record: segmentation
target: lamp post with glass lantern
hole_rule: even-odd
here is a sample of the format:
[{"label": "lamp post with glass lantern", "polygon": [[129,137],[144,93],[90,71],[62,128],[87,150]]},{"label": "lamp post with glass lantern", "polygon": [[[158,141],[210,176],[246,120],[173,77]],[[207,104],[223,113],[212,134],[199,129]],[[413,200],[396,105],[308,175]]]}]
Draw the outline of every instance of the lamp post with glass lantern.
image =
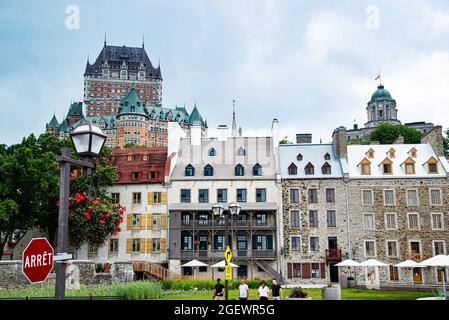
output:
[{"label": "lamp post with glass lantern", "polygon": [[[57,156],[57,160],[60,164],[60,192],[59,205],[58,226],[57,241],[56,256],[67,256],[68,244],[68,219],[69,203],[70,181],[70,170],[72,165],[86,169],[83,173],[85,175],[90,175],[95,166],[91,159],[99,155],[107,137],[99,127],[89,124],[85,124],[77,127],[74,131],[70,133],[70,137],[75,150],[78,155],[85,158],[84,160],[77,160],[70,157],[70,148],[64,146],[61,150],[61,156]],[[55,299],[63,301],[65,293],[66,269],[66,264],[67,258],[63,259],[57,259],[55,268],[56,270]]]},{"label": "lamp post with glass lantern", "polygon": [[[225,225],[225,239],[226,247],[229,247],[232,253],[232,234],[231,237],[231,243],[229,243],[229,234],[228,236],[229,230],[228,226],[230,217],[232,220],[240,214],[241,207],[238,203],[234,202],[229,204],[228,210],[226,215],[224,208],[221,204],[217,203],[212,206],[212,210],[214,215],[222,219],[224,219]],[[229,280],[225,279],[225,300],[228,300],[228,281]],[[227,260],[226,263],[227,265]]]}]

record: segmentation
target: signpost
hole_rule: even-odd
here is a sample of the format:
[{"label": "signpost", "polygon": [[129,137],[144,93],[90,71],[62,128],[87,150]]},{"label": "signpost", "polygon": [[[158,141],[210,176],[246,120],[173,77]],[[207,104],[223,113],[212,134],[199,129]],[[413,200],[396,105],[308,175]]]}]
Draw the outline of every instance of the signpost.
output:
[{"label": "signpost", "polygon": [[224,255],[226,262],[227,266],[231,261],[232,257],[232,252],[229,246],[227,246],[225,250]]},{"label": "signpost", "polygon": [[230,264],[232,257],[232,252],[229,246],[227,246],[224,253],[225,261],[226,262],[225,267],[225,292],[226,300],[228,300],[228,281],[231,280],[232,280],[232,268]]},{"label": "signpost", "polygon": [[52,247],[46,238],[33,238],[23,252],[22,257],[22,271],[30,282],[31,283],[40,283],[44,282],[47,278],[53,267],[54,255],[54,251]]}]

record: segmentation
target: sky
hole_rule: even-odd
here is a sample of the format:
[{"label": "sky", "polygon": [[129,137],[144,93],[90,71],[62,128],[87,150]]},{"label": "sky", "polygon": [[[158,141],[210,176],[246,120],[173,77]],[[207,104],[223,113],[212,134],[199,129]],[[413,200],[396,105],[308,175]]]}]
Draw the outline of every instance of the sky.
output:
[{"label": "sky", "polygon": [[203,117],[207,119],[211,134],[219,124],[232,124],[232,100],[236,100],[237,125],[242,127],[244,135],[262,134],[269,131],[273,117],[280,122],[280,135],[294,142],[296,133],[313,133],[313,142],[330,142],[333,130],[341,125],[351,129],[355,121],[361,127],[366,121],[366,105],[379,82],[374,80],[380,69],[385,87],[397,101],[398,117],[402,122],[427,121],[449,128],[449,2],[442,0],[334,0],[330,1],[270,0],[114,0],[80,1],[50,0],[44,1],[0,0],[0,143],[13,144],[32,133],[43,133],[54,112],[60,122],[72,101],[81,101],[83,96],[83,75],[88,55],[92,63],[100,52],[106,32],[107,43],[113,45],[140,46],[145,34],[145,48],[155,66],[160,61],[163,79],[163,105],[169,107],[184,104],[190,112],[195,101]]}]

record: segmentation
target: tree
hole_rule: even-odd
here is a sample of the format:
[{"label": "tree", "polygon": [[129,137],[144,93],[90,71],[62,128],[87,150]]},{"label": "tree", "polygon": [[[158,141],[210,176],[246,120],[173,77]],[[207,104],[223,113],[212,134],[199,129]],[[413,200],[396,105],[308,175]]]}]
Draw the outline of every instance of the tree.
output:
[{"label": "tree", "polygon": [[282,144],[288,144],[289,143],[287,139],[283,139],[279,141],[280,146]]},{"label": "tree", "polygon": [[445,156],[449,156],[449,129],[445,129],[447,130],[443,133],[445,133],[445,137],[443,138],[443,142],[444,152]]},{"label": "tree", "polygon": [[381,124],[371,133],[370,138],[371,141],[379,141],[380,144],[392,144],[401,134],[404,138],[404,143],[409,144],[420,143],[421,141],[422,133],[412,128],[403,125]]}]

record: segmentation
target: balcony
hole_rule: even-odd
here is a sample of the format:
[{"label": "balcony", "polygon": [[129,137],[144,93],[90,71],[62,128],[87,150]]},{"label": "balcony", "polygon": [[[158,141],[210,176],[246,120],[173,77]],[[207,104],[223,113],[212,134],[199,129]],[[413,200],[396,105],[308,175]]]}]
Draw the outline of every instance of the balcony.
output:
[{"label": "balcony", "polygon": [[[228,222],[228,228],[236,230],[253,228],[252,229],[264,230],[263,229],[271,230],[276,228],[276,224],[274,220],[268,220],[264,221],[258,220],[234,220],[233,223],[230,219]],[[181,228],[186,229],[215,229],[224,230],[226,227],[226,220],[181,220]]]},{"label": "balcony", "polygon": [[340,262],[342,259],[341,249],[335,248],[331,249],[326,249],[326,261],[329,262]]},{"label": "balcony", "polygon": [[404,255],[404,260],[412,260],[416,262],[420,262],[424,260],[428,259],[432,257],[432,254],[413,253],[412,253],[408,253]]},{"label": "balcony", "polygon": [[[214,250],[181,250],[181,260],[190,260],[194,259],[201,260],[213,259],[222,260],[224,259],[224,251]],[[276,250],[233,250],[233,260],[245,260],[250,258],[259,259],[276,259]]]}]

